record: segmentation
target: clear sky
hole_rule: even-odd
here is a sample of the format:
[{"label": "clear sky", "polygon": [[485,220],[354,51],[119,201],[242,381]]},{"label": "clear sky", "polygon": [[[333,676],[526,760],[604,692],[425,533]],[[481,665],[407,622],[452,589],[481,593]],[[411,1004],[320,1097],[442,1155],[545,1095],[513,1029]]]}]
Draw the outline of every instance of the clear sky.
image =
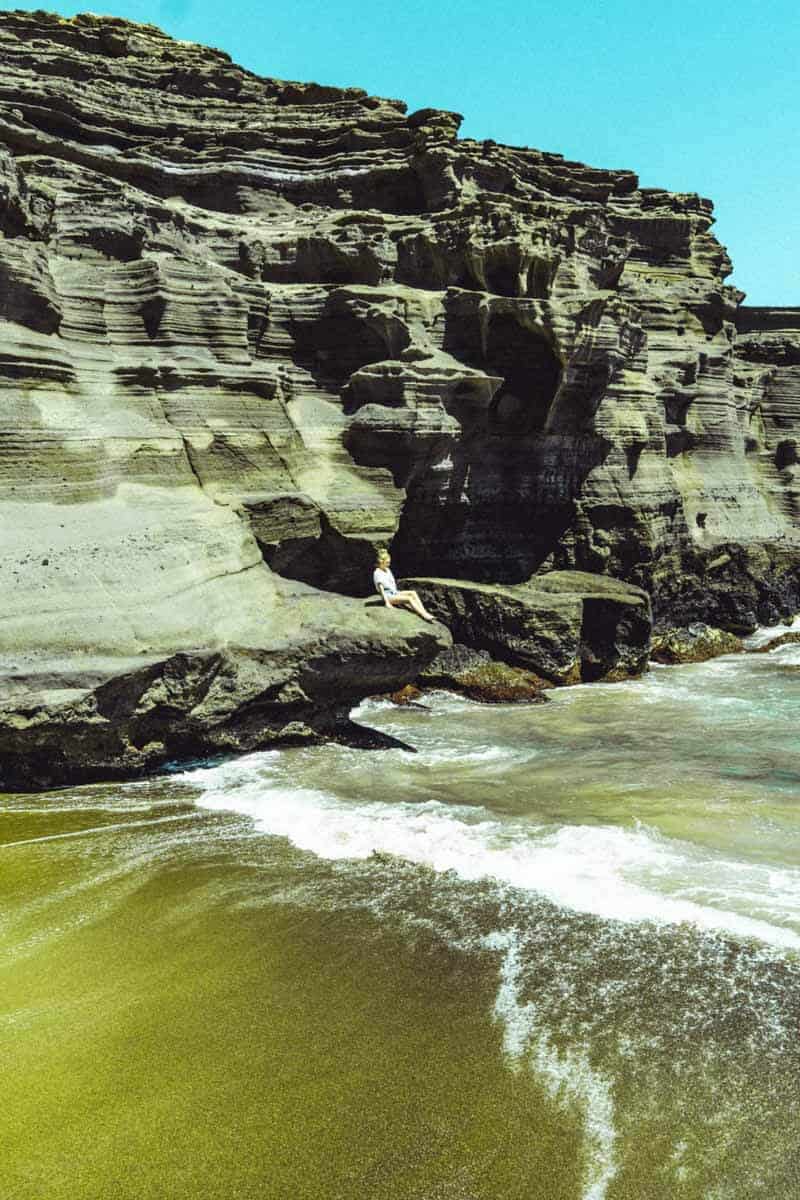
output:
[{"label": "clear sky", "polygon": [[[643,185],[698,192],[715,200],[718,236],[728,247],[736,267],[732,279],[753,304],[800,305],[800,3],[796,0],[429,0],[281,0],[221,0],[102,0],[100,11],[158,25],[170,34],[225,49],[237,62],[263,75],[367,88],[371,93],[405,99],[411,109],[432,106],[464,113],[463,135],[552,150],[593,165],[635,169]],[[36,5],[68,16],[85,9],[85,5],[40,0]]]}]

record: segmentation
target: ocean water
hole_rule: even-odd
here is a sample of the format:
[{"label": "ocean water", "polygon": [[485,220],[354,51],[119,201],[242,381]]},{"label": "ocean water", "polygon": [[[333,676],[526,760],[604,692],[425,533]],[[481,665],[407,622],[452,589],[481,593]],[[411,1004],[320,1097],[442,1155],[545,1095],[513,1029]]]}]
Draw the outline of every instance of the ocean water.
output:
[{"label": "ocean water", "polygon": [[484,707],[440,692],[415,709],[368,701],[355,716],[417,748],[369,753],[333,746],[256,754],[136,783],[0,798],[0,1023],[4,1100],[0,1114],[0,1193],[5,1200],[183,1197],[333,1200],[648,1200],[800,1197],[800,645],[788,645],[766,654],[729,656],[696,666],[655,668],[639,681],[557,690],[548,705]]}]

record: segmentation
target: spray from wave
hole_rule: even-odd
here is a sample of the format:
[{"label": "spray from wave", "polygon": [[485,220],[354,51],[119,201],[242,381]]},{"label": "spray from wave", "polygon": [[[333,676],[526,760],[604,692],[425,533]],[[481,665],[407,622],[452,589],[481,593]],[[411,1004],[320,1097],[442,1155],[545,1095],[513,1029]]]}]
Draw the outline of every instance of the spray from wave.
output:
[{"label": "spray from wave", "polygon": [[503,1049],[510,1062],[518,1068],[527,1062],[544,1084],[550,1099],[567,1107],[577,1106],[582,1116],[589,1153],[589,1163],[582,1200],[604,1200],[608,1187],[616,1173],[614,1106],[610,1081],[592,1069],[586,1047],[556,1050],[545,1026],[539,1021],[535,1003],[521,1000],[522,963],[518,933],[513,929],[491,934],[485,940],[486,948],[501,951],[500,984],[494,1006],[494,1018],[503,1025]]},{"label": "spray from wave", "polygon": [[542,896],[567,909],[621,921],[689,922],[704,930],[726,932],[789,949],[800,949],[800,870],[736,861],[663,836],[641,824],[633,828],[605,825],[546,825],[520,818],[501,818],[484,808],[431,800],[417,803],[382,800],[356,802],[312,789],[286,785],[278,771],[279,756],[275,751],[183,776],[182,780],[202,789],[196,800],[205,807],[246,813],[263,833],[286,838],[296,847],[326,859],[365,859],[377,851],[443,872],[451,871],[464,880],[492,879]]}]

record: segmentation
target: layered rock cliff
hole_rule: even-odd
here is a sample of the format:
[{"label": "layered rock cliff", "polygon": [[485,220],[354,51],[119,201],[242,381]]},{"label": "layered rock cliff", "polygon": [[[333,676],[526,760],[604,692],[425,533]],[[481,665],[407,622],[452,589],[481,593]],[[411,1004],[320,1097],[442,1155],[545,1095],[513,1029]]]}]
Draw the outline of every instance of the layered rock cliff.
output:
[{"label": "layered rock cliff", "polygon": [[662,622],[705,618],[740,629],[798,606],[798,340],[796,317],[739,308],[742,295],[724,284],[731,262],[713,234],[710,201],[641,187],[631,172],[594,169],[541,151],[458,139],[459,116],[345,89],[256,77],[212,50],[110,17],[0,13],[0,567],[3,590],[0,648],[6,679],[0,733],[7,786],[67,777],[72,742],[109,741],[85,774],[136,770],[175,754],[328,731],[357,695],[402,685],[446,641],[411,618],[344,599],[368,593],[374,544],[391,543],[398,573],[516,584],[555,568],[615,576],[647,589]]}]

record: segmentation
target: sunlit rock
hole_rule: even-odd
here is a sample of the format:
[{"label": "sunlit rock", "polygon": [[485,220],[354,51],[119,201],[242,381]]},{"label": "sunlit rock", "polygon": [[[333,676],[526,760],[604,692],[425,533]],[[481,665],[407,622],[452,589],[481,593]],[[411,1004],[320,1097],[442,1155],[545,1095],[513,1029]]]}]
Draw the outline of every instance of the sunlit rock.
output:
[{"label": "sunlit rock", "polygon": [[[796,314],[740,309],[741,294],[724,284],[731,262],[713,235],[710,200],[639,187],[634,173],[591,168],[547,152],[457,138],[460,116],[334,87],[257,77],[219,51],[171,39],[154,27],[86,14],[68,20],[40,12],[0,13],[0,508],[4,602],[0,641],[5,712],[17,713],[15,672],[22,671],[29,703],[67,746],[89,710],[63,709],[140,662],[157,673],[218,655],[236,664],[292,643],[313,658],[319,637],[352,666],[339,708],[356,693],[400,688],[447,640],[442,632],[423,634],[409,614],[369,614],[333,594],[367,595],[374,547],[391,542],[397,573],[518,586],[543,573],[578,570],[644,587],[662,626],[702,619],[737,631],[798,610],[798,338]],[[290,704],[266,718],[244,685],[228,720],[248,726],[241,745],[259,744],[253,710],[262,713],[265,743],[294,719]],[[153,707],[153,752],[108,750],[108,764],[153,763],[170,751],[155,726],[173,721],[171,706]],[[15,715],[0,747],[19,761],[51,746]],[[217,736],[184,718],[196,677],[189,665],[174,727],[208,748]],[[301,720],[308,729],[330,724],[331,699],[318,695]],[[607,675],[604,655],[591,670],[583,653],[553,672]],[[300,603],[285,601],[285,580],[309,587]],[[359,652],[343,651],[357,630]]]}]

